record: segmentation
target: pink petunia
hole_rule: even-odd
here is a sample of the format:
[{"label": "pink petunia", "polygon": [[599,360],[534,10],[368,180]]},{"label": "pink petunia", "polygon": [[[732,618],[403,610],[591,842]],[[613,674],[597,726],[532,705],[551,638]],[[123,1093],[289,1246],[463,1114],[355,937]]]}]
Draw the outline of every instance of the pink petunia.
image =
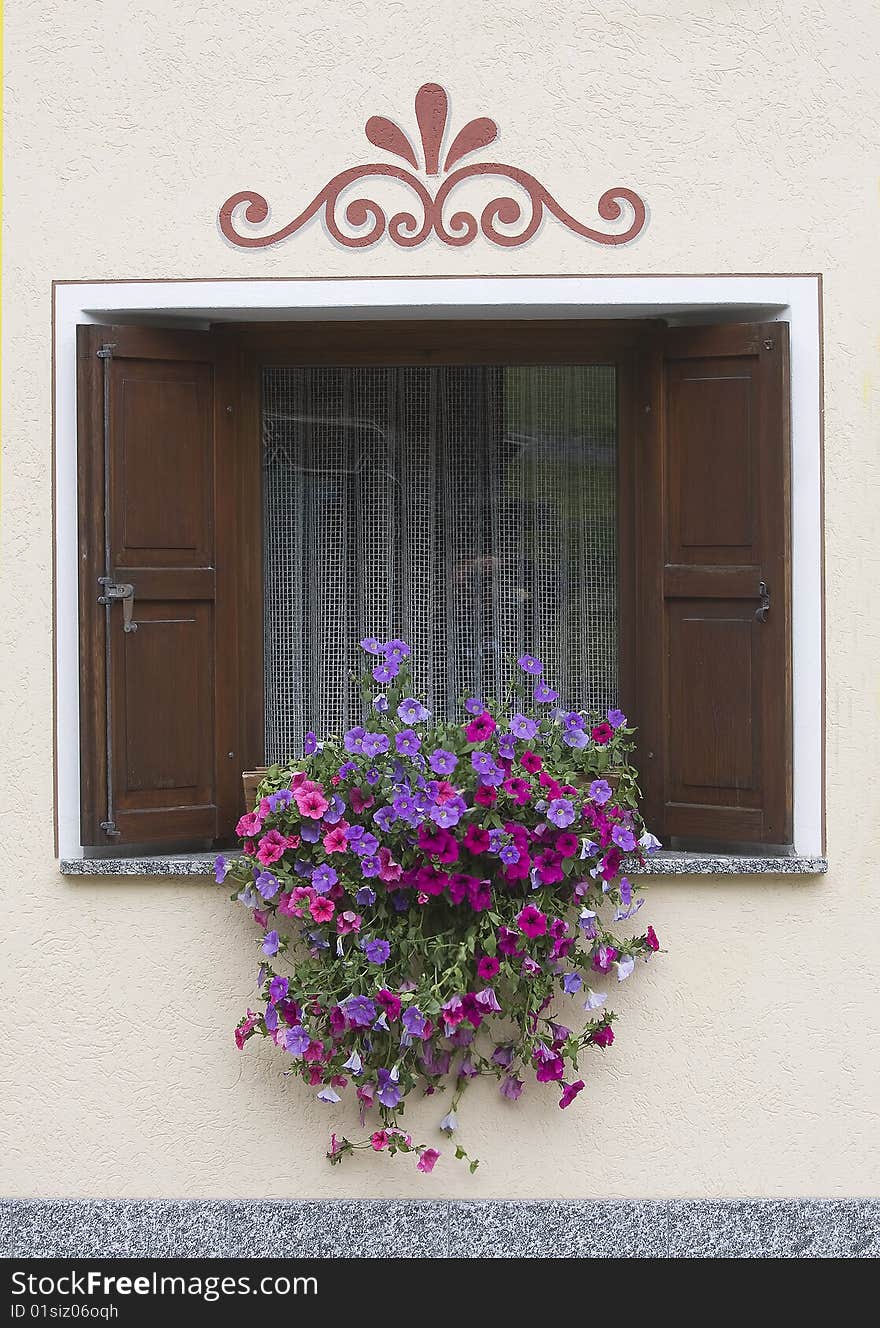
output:
[{"label": "pink petunia", "polygon": [[604,1025],[595,1031],[591,1036],[592,1043],[600,1047],[605,1048],[611,1045],[614,1040],[614,1033],[611,1025]]},{"label": "pink petunia", "polygon": [[358,787],[353,787],[349,795],[352,808],[359,815],[374,805],[374,799],[371,793],[365,792]]},{"label": "pink petunia", "polygon": [[500,962],[495,956],[485,956],[479,960],[477,967],[477,973],[481,980],[489,981],[496,976],[500,969]]},{"label": "pink petunia", "polygon": [[346,910],[337,915],[336,922],[337,931],[343,935],[353,932],[359,932],[363,922],[363,918],[352,910]]},{"label": "pink petunia", "polygon": [[373,1133],[370,1138],[371,1147],[376,1151],[381,1151],[388,1147],[389,1141],[389,1133],[384,1130],[380,1130]]},{"label": "pink petunia", "polygon": [[335,910],[335,904],[329,899],[324,896],[316,896],[310,903],[310,911],[313,918],[317,923],[322,923],[329,922],[333,917]]},{"label": "pink petunia", "polygon": [[294,796],[299,810],[302,816],[317,820],[321,819],[329,806],[329,801],[318,787],[307,789],[303,786],[295,792]]},{"label": "pink petunia", "polygon": [[481,785],[474,794],[474,803],[484,806],[490,806],[494,805],[498,795],[496,787],[487,785]]},{"label": "pink petunia", "polygon": [[246,1041],[252,1034],[254,1028],[258,1022],[259,1016],[248,1008],[247,1015],[236,1028],[234,1032],[235,1042],[238,1049],[242,1050]]},{"label": "pink petunia", "polygon": [[394,860],[390,850],[384,846],[379,849],[378,855],[380,863],[379,877],[382,881],[387,883],[400,881],[402,873],[402,866]]},{"label": "pink petunia", "polygon": [[653,926],[649,925],[646,931],[645,940],[649,948],[655,952],[659,950],[660,944],[655,932]]},{"label": "pink petunia", "polygon": [[520,763],[525,770],[530,773],[537,773],[542,770],[543,764],[543,760],[538,754],[531,750],[526,750],[519,758]]},{"label": "pink petunia", "polygon": [[465,736],[468,742],[473,743],[483,742],[490,737],[497,727],[494,719],[487,710],[472,719],[465,727]]},{"label": "pink petunia", "polygon": [[243,838],[252,838],[258,835],[262,829],[263,821],[262,817],[256,812],[251,812],[241,817],[237,823],[236,828],[236,834]]},{"label": "pink petunia", "polygon": [[441,1155],[439,1151],[431,1148],[425,1148],[422,1152],[418,1164],[418,1170],[426,1174],[432,1172],[436,1163]]},{"label": "pink petunia", "polygon": [[445,780],[438,781],[435,800],[438,805],[442,805],[459,795],[455,787]]},{"label": "pink petunia", "polygon": [[505,790],[514,801],[520,806],[524,805],[528,802],[531,795],[531,786],[527,781],[517,777],[512,777],[505,780],[503,786]]},{"label": "pink petunia", "polygon": [[347,851],[348,843],[345,831],[348,826],[341,824],[335,827],[324,836],[322,842],[325,852],[329,855],[335,853],[343,853]]},{"label": "pink petunia", "polygon": [[256,856],[261,865],[268,866],[279,860],[283,855],[287,847],[286,838],[276,830],[269,830],[259,842]]}]

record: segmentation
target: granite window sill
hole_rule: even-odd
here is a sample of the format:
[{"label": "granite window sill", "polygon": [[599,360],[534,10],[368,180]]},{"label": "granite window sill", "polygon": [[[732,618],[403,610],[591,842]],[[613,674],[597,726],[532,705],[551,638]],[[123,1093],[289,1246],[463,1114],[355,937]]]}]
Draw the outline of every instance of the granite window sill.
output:
[{"label": "granite window sill", "polygon": [[[688,876],[818,875],[827,872],[827,859],[823,857],[796,856],[725,855],[660,851],[649,860],[645,867],[631,873],[663,877]],[[101,876],[174,878],[178,877],[213,878],[215,854],[194,853],[174,855],[60,860],[61,874],[72,876]]]}]

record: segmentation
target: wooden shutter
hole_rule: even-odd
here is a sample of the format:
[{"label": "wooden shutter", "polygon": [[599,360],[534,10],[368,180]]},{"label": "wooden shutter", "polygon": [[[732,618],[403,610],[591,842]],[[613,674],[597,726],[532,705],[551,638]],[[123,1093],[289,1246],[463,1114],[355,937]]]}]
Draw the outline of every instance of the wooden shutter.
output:
[{"label": "wooden shutter", "polygon": [[229,354],[218,354],[214,337],[207,332],[85,326],[78,329],[78,366],[81,666],[82,832],[85,845],[200,845],[227,834],[239,806],[239,774],[248,757],[239,755],[238,687],[232,535],[238,526],[227,507],[235,488],[234,402],[218,393]]},{"label": "wooden shutter", "polygon": [[710,845],[790,845],[792,836],[790,605],[790,526],[787,327],[784,323],[666,329],[652,354],[637,475],[637,705],[649,819],[663,839]]}]

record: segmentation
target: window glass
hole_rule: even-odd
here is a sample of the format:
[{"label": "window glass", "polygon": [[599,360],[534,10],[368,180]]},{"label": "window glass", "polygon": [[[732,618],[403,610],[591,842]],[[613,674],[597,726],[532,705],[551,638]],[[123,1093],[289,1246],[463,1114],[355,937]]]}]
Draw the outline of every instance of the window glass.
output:
[{"label": "window glass", "polygon": [[538,656],[565,704],[601,709],[617,701],[616,374],[611,365],[511,367],[267,368],[263,380],[264,569],[267,761],[299,754],[305,729],[336,734],[362,717],[358,694],[344,680],[361,636],[403,637],[413,648],[418,678],[436,712],[455,715],[460,696],[500,696],[512,656],[525,649]]}]

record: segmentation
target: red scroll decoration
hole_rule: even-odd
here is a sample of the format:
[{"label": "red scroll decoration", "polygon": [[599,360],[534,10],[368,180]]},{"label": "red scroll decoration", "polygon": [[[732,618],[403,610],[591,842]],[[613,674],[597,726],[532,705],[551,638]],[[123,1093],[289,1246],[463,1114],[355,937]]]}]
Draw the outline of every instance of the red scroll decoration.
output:
[{"label": "red scroll decoration", "polygon": [[[498,136],[498,125],[486,116],[469,121],[454,137],[442,163],[442,183],[429,187],[414,171],[433,181],[440,177],[442,149],[448,121],[448,97],[442,86],[428,82],[416,93],[415,110],[421,143],[423,168],[409,135],[386,116],[372,116],[365,125],[365,137],[374,146],[401,159],[411,170],[394,163],[378,162],[354,166],[334,176],[299,215],[279,230],[261,235],[243,234],[236,227],[237,218],[255,228],[268,221],[269,204],[263,196],[247,189],[231,196],[220,209],[219,224],[223,235],[235,246],[258,249],[278,243],[302,229],[320,211],[330,236],[348,249],[372,246],[386,234],[397,246],[411,248],[421,244],[433,233],[448,246],[468,246],[480,233],[495,246],[516,247],[525,243],[537,232],[546,211],[576,234],[601,245],[622,245],[638,236],[646,224],[646,205],[635,191],[622,187],[609,188],[598,200],[598,217],[612,224],[631,213],[630,225],[623,231],[604,231],[585,225],[568,213],[530,172],[498,162],[479,162],[453,169],[461,159],[492,144]],[[511,196],[494,197],[482,210],[479,217],[461,209],[444,218],[448,198],[462,180],[482,176],[502,177],[521,188],[526,204]],[[359,196],[341,205],[341,194],[357,181],[385,176],[403,182],[415,196],[419,212],[400,211],[388,218],[377,201]],[[341,216],[355,234],[342,231],[337,209],[342,207]]]}]

